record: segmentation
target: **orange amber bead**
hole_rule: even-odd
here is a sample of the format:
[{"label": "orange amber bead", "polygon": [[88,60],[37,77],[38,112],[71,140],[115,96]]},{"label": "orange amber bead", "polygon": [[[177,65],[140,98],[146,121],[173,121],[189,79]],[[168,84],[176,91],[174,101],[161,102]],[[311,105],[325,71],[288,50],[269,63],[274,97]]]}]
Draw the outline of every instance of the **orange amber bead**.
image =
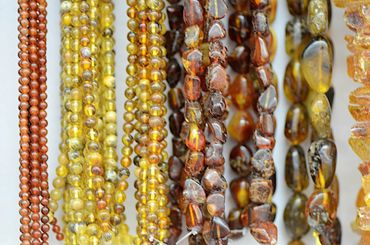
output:
[{"label": "orange amber bead", "polygon": [[233,139],[241,143],[246,142],[252,135],[255,127],[253,119],[249,112],[244,111],[240,111],[238,110],[233,116],[228,126],[228,132]]}]

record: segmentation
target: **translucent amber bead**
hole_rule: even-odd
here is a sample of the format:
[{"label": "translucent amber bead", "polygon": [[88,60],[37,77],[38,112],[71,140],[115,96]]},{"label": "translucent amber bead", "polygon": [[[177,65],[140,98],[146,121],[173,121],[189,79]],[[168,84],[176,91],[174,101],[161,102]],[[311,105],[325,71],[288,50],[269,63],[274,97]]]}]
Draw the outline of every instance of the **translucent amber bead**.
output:
[{"label": "translucent amber bead", "polygon": [[331,85],[331,81],[333,64],[333,50],[331,41],[324,37],[318,37],[311,40],[303,51],[301,57],[301,66],[302,72],[306,80],[312,89],[320,93],[324,93],[327,92]]},{"label": "translucent amber bead", "polygon": [[231,53],[228,59],[228,61],[232,69],[236,72],[242,74],[246,74],[248,73],[250,64],[249,65],[250,57],[250,49],[243,45],[239,45],[241,46],[236,46]]},{"label": "translucent amber bead", "polygon": [[250,139],[253,133],[255,125],[252,117],[249,112],[244,111],[240,111],[238,110],[233,116],[228,126],[228,131],[230,135],[232,138],[240,143],[246,142],[249,138]]},{"label": "translucent amber bead", "polygon": [[317,35],[325,33],[327,31],[329,24],[329,11],[328,7],[329,7],[327,0],[311,0],[308,5],[307,22],[308,27],[312,35],[317,36]]},{"label": "translucent amber bead", "polygon": [[318,93],[313,93],[311,101],[307,107],[308,109],[309,107],[309,114],[311,121],[311,123],[317,134],[319,138],[327,138],[331,136],[331,129],[330,125],[331,117],[331,109],[330,104],[327,98],[324,94]]},{"label": "translucent amber bead", "polygon": [[308,94],[309,88],[309,87],[306,81],[301,72],[301,63],[296,59],[292,59],[289,63],[286,68],[284,79],[284,91],[285,95],[289,101],[294,102],[301,102],[305,100]]},{"label": "translucent amber bead", "polygon": [[369,86],[365,86],[363,87],[357,88],[357,89],[350,93],[349,100],[350,106],[349,104],[349,109],[351,113],[355,120],[360,121],[370,121],[370,105],[369,107],[370,101],[370,88]]},{"label": "translucent amber bead", "polygon": [[288,111],[286,116],[285,127],[285,135],[288,140],[294,145],[298,144],[305,140],[307,138],[309,129],[309,123],[306,108],[304,105],[296,103],[291,106]]},{"label": "translucent amber bead", "polygon": [[292,235],[293,239],[298,239],[308,233],[308,232],[310,228],[307,222],[307,220],[305,214],[305,209],[307,201],[307,197],[304,194],[300,193],[295,193],[289,200],[285,208],[284,213],[284,221],[285,225],[288,230]]},{"label": "translucent amber bead", "polygon": [[238,109],[243,110],[244,110],[251,106],[257,96],[255,92],[253,80],[246,76],[242,75],[237,75],[233,81],[229,86],[229,90],[228,91],[231,97],[233,103]]},{"label": "translucent amber bead", "polygon": [[304,151],[301,146],[297,145],[298,146],[291,146],[288,151],[286,155],[285,162],[285,179],[286,183],[293,191],[298,192],[302,191],[308,187],[309,182],[308,178],[308,174],[306,164],[306,160],[305,156]]},{"label": "translucent amber bead", "polygon": [[242,44],[246,42],[248,40],[250,32],[250,21],[248,21],[247,17],[244,13],[238,12],[233,12],[229,17],[229,29],[228,34],[229,32],[230,39],[238,44]]},{"label": "translucent amber bead", "polygon": [[288,55],[292,57],[299,57],[302,48],[301,47],[306,44],[310,36],[306,26],[305,20],[301,17],[295,17],[287,22],[285,29],[285,49]]},{"label": "translucent amber bead", "polygon": [[249,184],[246,178],[241,177],[237,179],[232,180],[230,184],[230,188],[232,196],[235,202],[239,208],[243,208],[247,206],[249,202]]}]

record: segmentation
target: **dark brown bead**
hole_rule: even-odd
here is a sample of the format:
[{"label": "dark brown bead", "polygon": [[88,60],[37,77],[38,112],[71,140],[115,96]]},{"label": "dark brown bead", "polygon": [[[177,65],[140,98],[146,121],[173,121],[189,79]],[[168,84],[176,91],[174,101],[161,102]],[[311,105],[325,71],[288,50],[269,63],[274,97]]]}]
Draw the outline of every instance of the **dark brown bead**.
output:
[{"label": "dark brown bead", "polygon": [[182,68],[177,60],[178,59],[171,57],[167,63],[167,82],[171,88],[172,88],[176,87],[179,82],[181,81],[182,75]]},{"label": "dark brown bead", "polygon": [[237,11],[233,13],[232,13],[229,18],[229,36],[231,40],[236,42],[239,46],[247,42],[250,34],[250,22],[245,14]]},{"label": "dark brown bead", "polygon": [[230,155],[230,159],[229,157],[231,167],[236,173],[242,176],[247,176],[249,173],[251,168],[251,164],[250,166],[252,156],[252,152],[248,146],[242,145],[237,145],[231,150]]},{"label": "dark brown bead", "polygon": [[226,101],[224,97],[221,93],[208,93],[204,101],[204,105],[203,106],[204,110],[204,114],[209,118],[216,118],[223,119],[226,114],[228,109]]},{"label": "dark brown bead", "polygon": [[251,37],[250,43],[251,51],[250,56],[251,54],[251,61],[253,65],[257,66],[261,66],[266,64],[270,62],[270,57],[267,43],[266,42],[263,38],[255,34]]},{"label": "dark brown bead", "polygon": [[319,239],[322,245],[339,245],[341,244],[342,232],[341,224],[338,218],[336,218],[334,222],[331,226],[327,227],[325,231],[319,235]]},{"label": "dark brown bead", "polygon": [[172,110],[177,111],[184,107],[185,102],[185,99],[182,90],[179,88],[171,88],[168,93],[168,97],[169,105]]},{"label": "dark brown bead", "polygon": [[287,1],[288,5],[288,8],[291,15],[304,15],[306,13],[307,9],[308,1],[304,0],[289,0]]},{"label": "dark brown bead", "polygon": [[304,151],[301,146],[297,145],[298,146],[291,146],[288,151],[285,160],[285,179],[286,183],[293,191],[298,192],[302,191],[308,187],[309,182],[308,178],[308,174],[306,164],[306,160]]},{"label": "dark brown bead", "polygon": [[249,184],[246,178],[242,177],[232,180],[230,184],[230,186],[231,194],[238,208],[243,208],[247,206],[249,202]]},{"label": "dark brown bead", "polygon": [[244,46],[236,46],[228,58],[228,62],[233,70],[238,73],[242,74],[246,74],[249,72],[250,60],[250,50],[248,47]]},{"label": "dark brown bead", "polygon": [[179,201],[183,191],[180,185],[176,183],[171,183],[169,189],[169,198],[172,204],[177,205]]},{"label": "dark brown bead", "polygon": [[252,105],[257,96],[255,92],[253,80],[251,78],[244,75],[237,75],[233,81],[230,85],[228,91],[231,97],[233,103],[237,108],[241,110],[245,110],[246,109]]},{"label": "dark brown bead", "polygon": [[177,157],[175,156],[171,156],[168,161],[168,175],[170,178],[171,179],[175,181],[180,179],[182,170],[183,168],[183,164],[181,160]]},{"label": "dark brown bead", "polygon": [[165,35],[166,42],[165,46],[167,51],[167,56],[171,57],[180,51],[181,48],[184,42],[184,40],[185,36],[183,31],[177,30],[168,30]]},{"label": "dark brown bead", "polygon": [[176,207],[171,207],[170,212],[169,219],[170,217],[171,223],[171,227],[181,228],[182,226],[182,215],[180,209],[179,209]]},{"label": "dark brown bead", "polygon": [[305,214],[305,208],[307,200],[307,197],[302,193],[297,192],[293,195],[288,202],[285,208],[284,213],[284,222],[287,229],[292,235],[293,239],[298,239],[308,233],[308,232],[310,228],[307,222],[307,220]]},{"label": "dark brown bead", "polygon": [[203,63],[203,54],[200,50],[196,49],[191,49],[184,52],[182,58],[184,67],[188,74],[189,73],[191,75],[201,75],[204,73],[205,69],[205,67]]},{"label": "dark brown bead", "polygon": [[192,203],[201,204],[205,203],[206,199],[206,195],[203,188],[202,187],[196,180],[192,179],[187,179],[185,182],[183,193],[184,198],[190,202]]},{"label": "dark brown bead", "polygon": [[184,7],[181,5],[177,4],[175,5],[171,5],[167,7],[167,13],[170,29],[180,30],[183,29],[184,24],[183,17],[183,13]]},{"label": "dark brown bead", "polygon": [[187,75],[185,76],[184,87],[184,92],[185,98],[192,101],[197,100],[200,98],[201,94],[201,82],[200,78],[196,76]]},{"label": "dark brown bead", "polygon": [[203,176],[202,181],[202,185],[203,187],[206,192],[211,193],[219,192],[223,192],[225,191],[227,187],[227,183],[224,177],[216,170],[212,168],[207,168]]},{"label": "dark brown bead", "polygon": [[236,10],[240,12],[246,12],[248,9],[248,1],[242,0],[229,0],[229,2],[235,9]]},{"label": "dark brown bead", "polygon": [[189,151],[186,157],[185,171],[191,176],[196,177],[198,177],[203,171],[205,167],[205,160],[203,152]]},{"label": "dark brown bead", "polygon": [[214,142],[210,144],[209,143],[206,147],[205,156],[205,164],[210,167],[216,167],[224,165],[225,161],[225,159],[223,156],[223,144],[219,142]]},{"label": "dark brown bead", "polygon": [[252,225],[250,231],[253,237],[261,244],[269,244],[273,245],[277,244],[278,235],[277,231],[277,227],[271,222],[259,222]]},{"label": "dark brown bead", "polygon": [[228,219],[227,219],[229,227],[231,231],[230,236],[231,239],[237,239],[242,237],[243,236],[243,232],[241,231],[243,228],[243,226],[241,222],[241,210],[239,209],[234,209],[229,212]]},{"label": "dark brown bead", "polygon": [[176,137],[172,139],[172,143],[173,155],[178,157],[180,158],[186,154],[187,150],[187,148],[185,144],[182,139]]},{"label": "dark brown bead", "polygon": [[175,112],[171,114],[169,118],[169,126],[171,133],[175,136],[179,136],[181,131],[181,127],[185,119],[183,113],[179,112]]}]

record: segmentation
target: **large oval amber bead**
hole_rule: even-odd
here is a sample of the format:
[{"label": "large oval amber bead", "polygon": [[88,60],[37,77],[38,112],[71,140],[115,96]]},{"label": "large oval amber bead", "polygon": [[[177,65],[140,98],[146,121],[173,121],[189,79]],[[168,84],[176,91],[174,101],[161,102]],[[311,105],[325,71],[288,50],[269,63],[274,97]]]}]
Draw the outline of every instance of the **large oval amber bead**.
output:
[{"label": "large oval amber bead", "polygon": [[297,239],[307,234],[310,228],[307,222],[307,220],[305,214],[305,210],[307,199],[307,197],[302,193],[295,193],[290,199],[287,204],[284,211],[284,223],[287,229],[292,235],[293,239]]},{"label": "large oval amber bead", "polygon": [[240,143],[243,143],[250,139],[254,130],[255,127],[253,119],[249,112],[245,111],[242,111],[238,110],[234,115],[231,120],[228,126],[228,132],[233,139]]},{"label": "large oval amber bead", "polygon": [[328,0],[310,0],[309,4],[308,5],[307,20],[307,24],[310,31],[312,35],[316,36],[322,34],[323,34],[327,31],[329,24],[329,7]]},{"label": "large oval amber bead", "polygon": [[294,145],[296,145],[300,143],[306,139],[308,135],[309,129],[309,122],[306,108],[303,104],[296,103],[291,106],[288,111],[286,116],[285,127],[285,135],[288,140]]},{"label": "large oval amber bead", "polygon": [[310,101],[307,106],[312,125],[318,138],[326,138],[331,137],[331,128],[330,124],[331,120],[331,110],[330,103],[328,99],[325,94],[317,93],[311,93],[311,95],[309,99]]},{"label": "large oval amber bead", "polygon": [[287,186],[291,189],[296,192],[300,192],[307,188],[309,183],[307,170],[306,163],[305,153],[303,149],[300,145],[295,146],[291,146],[288,151],[286,155],[285,162],[285,179]]},{"label": "large oval amber bead", "polygon": [[301,102],[305,100],[307,96],[309,91],[309,87],[304,77],[301,72],[301,64],[299,60],[297,59],[292,59],[289,63],[286,68],[284,80],[284,93],[288,100],[292,102]]},{"label": "large oval amber bead", "polygon": [[330,40],[324,37],[318,37],[313,39],[306,47],[303,51],[301,57],[301,66],[302,72],[306,80],[310,86],[313,90],[320,93],[324,93],[328,91],[331,85],[332,72],[333,66],[333,51],[332,44]]},{"label": "large oval amber bead", "polygon": [[298,55],[302,45],[307,42],[307,41],[310,37],[310,35],[304,20],[302,17],[294,17],[294,18],[288,21],[286,25],[285,32],[285,47],[287,54],[291,57]]}]

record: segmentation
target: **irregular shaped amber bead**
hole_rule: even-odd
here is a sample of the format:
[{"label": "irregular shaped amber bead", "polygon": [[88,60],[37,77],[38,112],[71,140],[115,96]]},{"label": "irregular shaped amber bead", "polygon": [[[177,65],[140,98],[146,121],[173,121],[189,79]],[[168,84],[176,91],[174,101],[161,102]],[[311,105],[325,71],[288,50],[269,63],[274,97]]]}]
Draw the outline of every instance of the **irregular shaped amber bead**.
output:
[{"label": "irregular shaped amber bead", "polygon": [[207,7],[206,5],[207,10],[207,14],[211,16],[214,19],[220,19],[224,18],[226,14],[228,9],[226,3],[225,4],[224,0],[210,0],[208,1],[207,2]]},{"label": "irregular shaped amber bead", "polygon": [[250,25],[250,21],[248,19],[246,14],[237,11],[233,13],[232,13],[229,18],[229,22],[228,33],[231,40],[236,42],[239,45],[246,43],[249,37],[251,29]]},{"label": "irregular shaped amber bead", "polygon": [[228,91],[231,97],[231,99],[233,103],[238,109],[243,110],[244,110],[251,106],[254,100],[255,100],[257,96],[254,87],[254,81],[250,78],[248,76],[242,75],[238,74],[233,81],[229,86],[229,90]]},{"label": "irregular shaped amber bead", "polygon": [[300,192],[307,188],[309,183],[306,162],[305,154],[303,148],[298,145],[296,146],[291,146],[288,151],[286,155],[285,162],[285,181],[289,188],[296,192]]},{"label": "irregular shaped amber bead", "polygon": [[356,222],[358,229],[361,231],[369,232],[370,230],[370,208],[369,206],[365,206],[357,209],[357,213]]},{"label": "irregular shaped amber bead", "polygon": [[339,245],[341,244],[342,232],[341,224],[338,218],[336,218],[333,224],[330,225],[324,232],[319,235],[319,238],[321,245]]},{"label": "irregular shaped amber bead", "polygon": [[291,106],[288,111],[286,116],[285,127],[285,135],[288,140],[294,145],[296,145],[300,143],[306,139],[308,135],[309,129],[309,123],[307,111],[305,106],[301,104],[297,103]]},{"label": "irregular shaped amber bead", "polygon": [[198,125],[194,123],[190,123],[189,128],[189,132],[185,142],[187,146],[190,150],[197,151],[201,151],[205,149],[206,140],[202,129],[200,129]]},{"label": "irregular shaped amber bead", "polygon": [[232,182],[231,180],[230,186],[231,194],[235,202],[239,208],[243,208],[247,206],[249,202],[249,184],[246,178],[242,177],[240,177],[236,179],[235,178]]},{"label": "irregular shaped amber bead", "polygon": [[291,15],[293,15],[293,16],[306,14],[306,12],[309,0],[289,0],[287,1],[288,7],[288,9]]},{"label": "irregular shaped amber bead", "polygon": [[284,79],[284,93],[288,100],[292,102],[300,102],[304,101],[307,97],[309,91],[309,87],[306,81],[301,72],[301,64],[298,59],[292,59],[289,63],[286,68]]},{"label": "irregular shaped amber bead", "polygon": [[185,69],[187,72],[188,73],[192,75],[201,75],[204,73],[205,69],[205,67],[203,63],[203,54],[200,50],[196,49],[191,49],[184,52],[182,57],[183,65]]},{"label": "irregular shaped amber bead", "polygon": [[252,152],[248,146],[242,145],[237,145],[235,146],[234,146],[230,153],[230,157],[229,159],[232,170],[236,172],[238,175],[242,176],[246,176],[249,174],[250,170],[250,164],[252,156]]},{"label": "irregular shaped amber bead", "polygon": [[327,138],[331,136],[331,129],[330,125],[331,117],[331,109],[330,104],[325,94],[317,93],[313,93],[311,97],[312,97],[311,102],[307,107],[309,110],[308,112],[310,117],[312,126],[315,130],[315,132],[319,138]]},{"label": "irregular shaped amber bead", "polygon": [[323,34],[327,31],[329,24],[329,11],[328,7],[329,7],[327,0],[310,0],[309,4],[308,5],[307,20],[307,24],[310,31],[312,35],[316,36],[322,34]]},{"label": "irregular shaped amber bead", "polygon": [[183,195],[186,200],[193,203],[201,204],[205,203],[206,199],[206,195],[203,188],[202,187],[196,180],[190,178],[185,181],[184,186]]},{"label": "irregular shaped amber bead", "polygon": [[271,180],[259,179],[252,179],[250,183],[250,200],[255,203],[266,203],[270,201],[272,195],[273,189],[272,182]]},{"label": "irregular shaped amber bead", "polygon": [[201,95],[201,82],[200,78],[196,76],[187,75],[185,76],[184,87],[184,92],[185,98],[189,100],[194,101],[199,99]]},{"label": "irregular shaped amber bead", "polygon": [[236,46],[228,58],[228,62],[232,69],[236,72],[242,74],[247,74],[249,70],[250,64],[250,50],[247,46],[239,45],[241,46]]},{"label": "irregular shaped amber bead", "polygon": [[253,34],[250,41],[251,53],[251,62],[256,66],[261,66],[268,63],[270,60],[270,55],[267,42],[266,42],[264,38],[256,34]]},{"label": "irregular shaped amber bead", "polygon": [[262,93],[259,97],[258,100],[257,107],[259,112],[262,113],[270,113],[274,112],[277,106],[278,101],[277,97],[277,93],[275,88],[273,85],[269,85]]},{"label": "irregular shaped amber bead", "polygon": [[203,9],[202,5],[199,0],[190,0],[184,2],[184,13],[183,18],[186,25],[189,26],[196,25],[203,26],[204,20]]},{"label": "irregular shaped amber bead", "polygon": [[258,149],[254,154],[251,163],[252,168],[253,166],[254,173],[252,173],[256,176],[263,177],[261,178],[267,179],[271,178],[275,173],[274,159],[273,158],[271,150],[267,149]]},{"label": "irregular shaped amber bead", "polygon": [[349,110],[351,114],[356,121],[370,121],[370,86],[364,86],[366,87],[362,87],[358,88],[349,95]]},{"label": "irregular shaped amber bead", "polygon": [[172,88],[176,87],[178,83],[182,80],[182,68],[177,60],[178,59],[171,57],[167,63],[167,71],[166,69],[167,75],[167,82],[171,88]]},{"label": "irregular shaped amber bead", "polygon": [[312,89],[320,93],[324,93],[327,92],[331,85],[331,81],[333,64],[333,50],[331,41],[324,37],[316,37],[309,43],[303,51],[301,57],[301,66],[302,72],[306,80]]},{"label": "irregular shaped amber bead", "polygon": [[328,188],[331,184],[334,178],[335,174],[336,165],[337,157],[337,151],[336,146],[334,142],[328,139],[320,139],[312,143],[308,151],[308,160],[311,177],[314,183],[316,188]]},{"label": "irregular shaped amber bead", "polygon": [[229,77],[225,69],[222,65],[216,63],[212,63],[208,68],[208,72],[206,80],[207,88],[212,91],[219,91],[223,94],[225,94],[228,88],[229,81]]},{"label": "irregular shaped amber bead", "polygon": [[351,136],[349,140],[349,143],[353,151],[364,161],[370,161],[370,122],[360,122],[362,123],[357,123],[351,130]]},{"label": "irregular shaped amber bead", "polygon": [[255,127],[253,118],[252,117],[249,112],[245,111],[242,111],[238,110],[233,116],[228,126],[228,131],[231,137],[238,142],[241,143],[245,142],[250,139],[253,133]]},{"label": "irregular shaped amber bead", "polygon": [[192,25],[194,26],[187,27],[185,30],[185,39],[184,41],[187,47],[190,48],[197,48],[203,40],[204,36],[203,32],[199,26],[197,25]]},{"label": "irregular shaped amber bead", "polygon": [[355,54],[348,57],[347,59],[347,63],[348,75],[356,81],[356,82],[360,82],[366,84],[370,84],[370,54],[369,50],[365,51],[359,51],[355,52]]},{"label": "irregular shaped amber bead", "polygon": [[171,88],[168,93],[168,99],[170,108],[174,111],[178,111],[178,110],[182,109],[185,103],[185,99],[182,90],[179,88]]},{"label": "irregular shaped amber bead", "polygon": [[266,244],[273,245],[277,244],[278,234],[276,225],[271,222],[261,221],[263,222],[257,222],[256,224],[252,224],[251,227],[250,231],[253,237],[261,244]]},{"label": "irregular shaped amber bead", "polygon": [[226,31],[224,26],[221,21],[214,21],[209,28],[208,35],[208,41],[210,42],[214,42],[219,40],[225,38],[226,34]]},{"label": "irregular shaped amber bead", "polygon": [[202,211],[199,205],[191,203],[190,203],[187,208],[185,217],[186,222],[186,226],[189,230],[193,230],[200,231],[202,227],[203,221],[203,216]]},{"label": "irregular shaped amber bead", "polygon": [[308,233],[308,232],[310,228],[307,222],[307,220],[305,214],[305,209],[308,198],[302,193],[297,192],[289,200],[285,208],[284,213],[284,223],[287,229],[292,235],[293,239],[298,239]]},{"label": "irregular shaped amber bead", "polygon": [[224,194],[218,193],[214,193],[207,196],[206,205],[207,210],[210,215],[213,216],[221,216],[224,214],[225,208],[225,198]]},{"label": "irregular shaped amber bead", "polygon": [[[286,23],[285,34],[285,49],[287,54],[291,57],[299,57],[299,54],[302,48],[301,47],[307,42],[310,37],[310,33],[308,31],[305,20],[301,17],[294,17],[293,19],[289,20],[287,24]],[[296,2],[298,1],[293,1]]]}]

